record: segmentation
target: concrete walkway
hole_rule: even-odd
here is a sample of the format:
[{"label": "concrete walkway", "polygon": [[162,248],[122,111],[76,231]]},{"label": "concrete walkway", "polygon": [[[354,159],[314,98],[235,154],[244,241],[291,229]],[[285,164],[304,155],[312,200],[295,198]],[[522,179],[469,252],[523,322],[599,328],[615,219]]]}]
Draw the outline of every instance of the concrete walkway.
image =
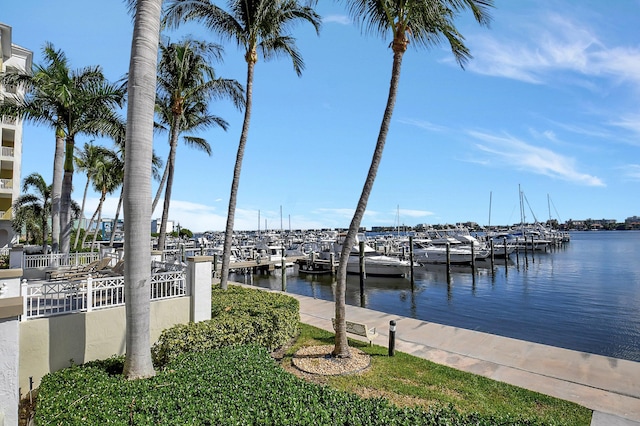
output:
[{"label": "concrete walkway", "polygon": [[[640,363],[601,356],[437,324],[347,305],[346,316],[348,320],[375,327],[379,335],[373,340],[376,345],[388,346],[389,322],[394,319],[397,323],[395,349],[438,363],[576,403],[595,411],[590,425],[605,426],[623,426],[640,425]],[[335,303],[304,296],[286,293],[299,300],[301,322],[320,328],[333,331],[331,319],[335,311]]]}]

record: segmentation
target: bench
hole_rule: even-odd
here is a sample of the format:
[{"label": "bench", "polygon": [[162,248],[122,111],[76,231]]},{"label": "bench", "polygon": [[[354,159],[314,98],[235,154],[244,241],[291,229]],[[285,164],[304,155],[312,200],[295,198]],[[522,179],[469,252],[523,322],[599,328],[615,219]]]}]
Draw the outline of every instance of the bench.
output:
[{"label": "bench", "polygon": [[[346,322],[346,332],[364,337],[368,340],[370,345],[372,344],[372,340],[379,334],[376,331],[375,327],[369,327],[365,324],[348,321],[344,321]],[[332,323],[335,331],[336,328],[335,318],[332,318]]]}]

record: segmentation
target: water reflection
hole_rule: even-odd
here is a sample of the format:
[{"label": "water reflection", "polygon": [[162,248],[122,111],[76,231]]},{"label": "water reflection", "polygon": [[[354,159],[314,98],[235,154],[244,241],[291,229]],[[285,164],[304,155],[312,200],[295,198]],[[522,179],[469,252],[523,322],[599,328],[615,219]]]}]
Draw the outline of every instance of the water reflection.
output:
[{"label": "water reflection", "polygon": [[[418,319],[619,358],[640,361],[640,265],[636,259],[640,246],[640,232],[592,232],[572,235],[572,242],[554,251],[513,255],[509,260],[495,259],[493,266],[490,261],[477,262],[475,269],[459,266],[431,265],[414,269],[414,279],[368,277],[365,281],[364,294],[360,294],[359,276],[348,276],[346,298],[348,304]],[[298,275],[295,269],[289,268],[285,271],[287,291],[333,302],[335,293],[335,279],[330,275]],[[241,275],[231,279],[276,290],[281,290],[281,274],[268,275]]]}]

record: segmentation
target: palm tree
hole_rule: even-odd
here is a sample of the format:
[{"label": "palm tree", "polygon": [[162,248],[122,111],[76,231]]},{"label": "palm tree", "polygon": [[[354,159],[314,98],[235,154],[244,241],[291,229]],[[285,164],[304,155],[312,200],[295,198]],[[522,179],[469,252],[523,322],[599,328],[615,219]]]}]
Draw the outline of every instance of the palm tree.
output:
[{"label": "palm tree", "polygon": [[74,159],[76,164],[77,170],[85,173],[87,179],[83,193],[83,197],[81,205],[80,219],[77,230],[73,247],[77,249],[81,226],[85,208],[87,193],[93,177],[97,171],[97,168],[100,157],[102,147],[96,146],[92,142],[88,143],[85,143],[83,149],[77,149],[77,154]]},{"label": "palm tree", "polygon": [[228,5],[230,13],[206,0],[171,0],[167,9],[165,20],[169,26],[176,26],[182,22],[194,20],[201,22],[209,29],[219,34],[222,38],[235,41],[239,47],[243,48],[247,64],[246,93],[245,97],[246,103],[243,125],[237,152],[231,189],[225,233],[221,275],[221,288],[227,288],[236,203],[243,157],[248,136],[251,115],[254,71],[258,58],[258,49],[262,54],[263,58],[267,60],[282,54],[291,58],[295,72],[300,76],[305,65],[295,45],[295,39],[287,32],[291,26],[300,21],[308,21],[319,32],[321,20],[311,6],[317,2],[309,1],[304,7],[296,0],[257,0],[249,2],[245,0],[229,0]]},{"label": "palm tree", "polygon": [[[212,126],[218,126],[226,130],[229,124],[220,117],[208,113],[209,101],[215,98],[230,98],[237,108],[241,108],[244,104],[242,87],[237,81],[216,77],[214,69],[208,64],[215,59],[220,59],[221,47],[215,44],[186,39],[178,43],[160,44],[160,59],[158,69],[158,91],[156,99],[156,111],[160,121],[157,126],[168,131],[170,148],[165,171],[166,185],[160,232],[158,240],[158,249],[163,250],[165,246],[167,224],[170,204],[178,141],[183,132],[193,132],[206,129]],[[184,136],[183,141],[188,145],[211,155],[211,147],[205,139],[193,136]],[[161,183],[158,192],[163,188]]]},{"label": "palm tree", "polygon": [[[22,190],[25,194],[17,198],[14,203],[14,208],[16,212],[12,225],[17,231],[29,223],[30,219],[39,220],[42,239],[43,254],[47,254],[48,226],[48,218],[50,214],[51,204],[51,186],[47,185],[43,177],[37,173],[32,173],[25,178],[23,182]],[[27,193],[30,189],[34,189],[36,193]]]},{"label": "palm tree", "polygon": [[14,70],[2,76],[2,80],[7,84],[24,85],[27,94],[25,98],[12,98],[8,94],[2,106],[3,114],[14,115],[31,121],[37,124],[44,124],[54,129],[55,137],[55,143],[53,173],[51,218],[52,228],[52,250],[55,254],[59,249],[60,221],[60,197],[62,184],[64,160],[64,145],[65,133],[59,122],[57,103],[64,95],[64,91],[56,90],[63,76],[69,76],[71,72],[66,57],[62,51],[56,51],[52,44],[48,43],[43,47],[44,65],[34,65],[32,70]]},{"label": "palm tree", "polygon": [[[123,173],[124,165],[121,161],[116,152],[103,147],[97,147],[96,157],[94,161],[90,180],[95,191],[100,193],[101,195],[98,205],[89,223],[88,229],[91,229],[91,225],[95,222],[96,226],[93,235],[91,250],[94,248],[98,232],[98,227],[101,221],[102,208],[107,195],[113,193],[117,188],[121,186],[123,179]],[[84,246],[88,233],[85,233],[81,247],[85,247]]]},{"label": "palm tree", "polygon": [[115,109],[124,103],[125,87],[108,83],[99,67],[87,67],[77,71],[70,71],[64,52],[55,49],[51,43],[47,43],[43,50],[45,66],[35,66],[32,73],[19,72],[3,75],[3,82],[10,84],[23,84],[28,93],[23,99],[9,98],[3,104],[1,112],[30,120],[36,123],[49,125],[55,129],[56,139],[56,150],[54,160],[54,169],[52,221],[54,245],[59,244],[59,252],[68,253],[70,248],[72,205],[71,195],[74,166],[74,144],[76,135],[83,134],[98,136],[107,136],[113,132],[118,120]]},{"label": "palm tree", "polygon": [[357,206],[342,247],[337,276],[335,311],[336,325],[335,345],[332,355],[338,357],[349,357],[350,353],[346,334],[345,311],[346,270],[349,253],[355,243],[355,239],[362,220],[382,156],[397,95],[403,56],[411,42],[417,48],[428,48],[441,42],[443,38],[447,40],[458,63],[463,66],[471,57],[462,37],[455,27],[453,21],[463,10],[470,9],[475,19],[482,25],[488,25],[489,21],[488,8],[493,6],[493,0],[343,0],[347,5],[351,16],[367,31],[384,37],[390,34],[392,39],[390,46],[393,52],[393,60],[388,97],[371,163]]},{"label": "palm tree", "polygon": [[29,206],[17,207],[14,202],[14,211],[12,219],[12,228],[20,235],[24,234],[26,244],[32,244],[37,245],[42,234],[42,219],[37,217],[35,212]]},{"label": "palm tree", "polygon": [[71,216],[71,195],[73,187],[75,135],[82,133],[96,135],[117,137],[121,130],[121,118],[116,114],[115,109],[123,105],[125,92],[124,86],[111,84],[103,76],[101,70],[97,67],[95,76],[87,81],[80,82],[74,90],[77,94],[69,109],[69,115],[63,119],[67,133],[65,144],[65,158],[60,210],[61,231],[60,236],[60,251],[67,254],[70,250],[70,241],[72,221]]},{"label": "palm tree", "polygon": [[151,261],[149,225],[151,221],[151,170],[153,147],[153,129],[157,66],[162,0],[129,0],[129,7],[135,13],[128,79],[128,98],[125,152],[124,202],[125,222],[125,299],[126,321],[126,355],[123,375],[130,379],[152,377],[155,373],[151,358],[150,341],[150,323]]}]

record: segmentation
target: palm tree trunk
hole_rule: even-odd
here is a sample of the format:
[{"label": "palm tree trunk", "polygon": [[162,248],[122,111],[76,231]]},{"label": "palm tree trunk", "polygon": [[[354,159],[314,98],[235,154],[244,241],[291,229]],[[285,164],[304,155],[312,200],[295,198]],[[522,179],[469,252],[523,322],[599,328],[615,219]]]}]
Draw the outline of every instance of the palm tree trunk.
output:
[{"label": "palm tree trunk", "polygon": [[166,167],[168,171],[167,178],[161,223],[158,241],[158,250],[164,250],[166,242],[166,231],[169,213],[171,195],[173,178],[175,167],[175,161],[177,148],[178,138],[181,130],[179,124],[176,124],[172,127],[171,132],[170,151]]},{"label": "palm tree trunk", "polygon": [[56,134],[56,139],[53,170],[52,195],[51,223],[52,225],[52,246],[51,248],[53,253],[59,253],[60,224],[61,196],[63,175],[64,159],[64,149],[65,145],[64,140],[64,136],[61,129],[57,129]]},{"label": "palm tree trunk", "polygon": [[228,278],[230,266],[230,258],[233,234],[234,220],[240,176],[242,166],[242,162],[249,130],[252,104],[252,91],[255,62],[249,58],[247,70],[246,101],[244,120],[235,163],[234,172],[231,188],[226,227],[225,231],[221,272],[221,280],[220,285],[223,290],[227,289]]},{"label": "palm tree trunk", "polygon": [[[98,208],[96,208],[88,224],[80,246],[82,248],[84,248],[89,231],[94,223],[96,218],[98,214]],[[97,223],[96,226],[97,228]]]},{"label": "palm tree trunk", "polygon": [[115,214],[114,220],[113,221],[111,234],[110,238],[109,247],[113,247],[114,240],[115,236],[115,232],[117,225],[121,208],[122,207],[124,186],[123,187],[120,193],[119,200]]},{"label": "palm tree trunk", "polygon": [[151,239],[149,228],[151,220],[151,176],[153,140],[153,125],[156,88],[156,73],[162,0],[137,0],[129,70],[128,91],[127,125],[125,149],[124,205],[125,219],[125,299],[126,321],[126,355],[123,375],[130,379],[145,378],[156,374],[151,359],[150,341]]},{"label": "palm tree trunk", "polygon": [[99,204],[97,209],[98,215],[96,223],[96,230],[94,233],[92,242],[91,247],[91,251],[92,253],[97,239],[98,229],[101,220],[101,216],[103,204],[106,197],[106,192],[103,191],[100,199]]},{"label": "palm tree trunk", "polygon": [[46,255],[48,254],[48,247],[47,243],[48,231],[47,219],[47,215],[43,215],[42,228],[42,234],[43,242],[42,246],[43,250],[43,254]]},{"label": "palm tree trunk", "polygon": [[165,164],[165,169],[154,199],[152,205],[152,212],[156,210],[155,209],[158,203],[168,176],[169,169],[168,164],[168,160],[166,166]]},{"label": "palm tree trunk", "polygon": [[346,333],[345,301],[346,287],[346,272],[349,253],[354,244],[368,201],[382,156],[397,96],[402,60],[404,51],[394,52],[393,65],[388,98],[371,164],[353,217],[348,230],[341,252],[337,276],[335,308],[336,327],[335,346],[332,354],[337,357],[349,357],[350,353]]},{"label": "palm tree trunk", "polygon": [[77,227],[75,239],[73,247],[76,251],[77,250],[77,246],[83,218],[85,208],[86,198],[88,191],[90,181],[89,177],[87,177],[87,181],[84,189],[83,198],[81,209],[78,222],[78,227]]},{"label": "palm tree trunk", "polygon": [[71,202],[72,184],[74,169],[73,163],[74,147],[74,140],[72,136],[67,135],[66,141],[65,152],[64,172],[62,184],[60,211],[60,253],[69,254],[70,250],[71,220]]}]

